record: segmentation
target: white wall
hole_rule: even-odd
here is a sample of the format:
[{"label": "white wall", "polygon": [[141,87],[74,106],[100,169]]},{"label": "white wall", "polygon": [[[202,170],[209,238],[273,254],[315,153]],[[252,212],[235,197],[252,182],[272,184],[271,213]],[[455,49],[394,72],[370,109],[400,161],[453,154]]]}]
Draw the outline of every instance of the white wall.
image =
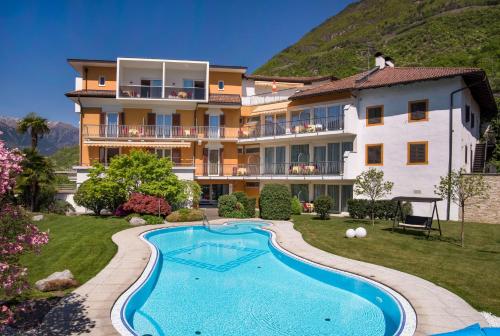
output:
[{"label": "white wall", "polygon": [[134,68],[121,67],[120,72],[120,85],[141,85],[141,79],[147,79],[154,80],[152,79],[162,80],[163,73],[161,67],[158,69]]},{"label": "white wall", "polygon": [[188,79],[199,80],[206,81],[206,75],[204,71],[181,70],[177,70],[171,69],[166,68],[166,75],[165,86],[170,86],[183,87],[183,79]]},{"label": "white wall", "polygon": [[[364,90],[359,93],[358,110],[358,165],[366,170],[371,167],[365,165],[365,144],[384,144],[383,166],[373,166],[384,171],[386,179],[396,183],[391,196],[434,196],[434,185],[438,184],[441,176],[447,176],[448,162],[449,96],[450,92],[462,86],[460,78],[421,82],[409,85],[404,85],[368,90]],[[460,140],[462,130],[460,117],[462,102],[461,95],[456,95],[454,113],[455,117],[454,123],[455,127],[453,164],[454,170],[462,164],[463,156],[463,151],[459,151],[461,145]],[[407,165],[407,142],[428,141],[428,165]],[[408,101],[429,99],[429,120],[420,122],[408,122]],[[366,106],[384,105],[384,125],[367,127],[365,116]],[[416,203],[414,207],[414,213],[424,215],[431,210],[428,204]],[[446,201],[439,203],[439,212],[442,219],[446,217]],[[458,219],[458,206],[452,205],[451,219]]]},{"label": "white wall", "polygon": [[[456,120],[455,127],[457,135],[457,161],[456,166],[464,168],[467,172],[471,172],[471,167],[473,163],[475,148],[480,136],[480,109],[478,105],[471,95],[470,90],[467,89],[461,92],[461,105],[454,105],[462,107],[461,119]],[[473,114],[475,119],[474,128],[471,128],[471,121],[466,122],[466,105],[470,105],[471,119]],[[465,159],[465,150],[467,146],[467,163]],[[461,86],[467,86],[463,81]],[[472,155],[470,154],[472,149]],[[460,148],[458,148],[459,143]]]}]

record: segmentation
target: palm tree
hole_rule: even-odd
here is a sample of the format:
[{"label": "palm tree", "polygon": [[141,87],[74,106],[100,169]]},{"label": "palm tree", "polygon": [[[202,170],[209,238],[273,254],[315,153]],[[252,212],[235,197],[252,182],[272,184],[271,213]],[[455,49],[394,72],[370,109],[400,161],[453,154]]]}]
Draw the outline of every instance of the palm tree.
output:
[{"label": "palm tree", "polygon": [[21,174],[18,176],[17,186],[23,199],[23,203],[29,206],[32,212],[38,210],[41,198],[49,196],[55,192],[54,184],[55,178],[54,170],[52,162],[48,159],[40,155],[36,150],[30,149],[25,149],[24,152],[25,155],[21,165],[23,169]]},{"label": "palm tree", "polygon": [[31,112],[18,122],[17,127],[17,131],[22,134],[26,134],[29,130],[31,137],[31,146],[32,150],[36,150],[38,143],[38,139],[43,137],[46,134],[50,133],[50,129],[48,125],[47,119],[43,118],[39,116],[35,113]]}]

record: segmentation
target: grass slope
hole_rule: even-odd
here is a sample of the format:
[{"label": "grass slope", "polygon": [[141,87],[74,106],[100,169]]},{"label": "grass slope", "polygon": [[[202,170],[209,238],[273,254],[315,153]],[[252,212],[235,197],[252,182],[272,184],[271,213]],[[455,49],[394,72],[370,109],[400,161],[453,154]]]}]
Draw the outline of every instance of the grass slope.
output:
[{"label": "grass slope", "polygon": [[[306,215],[294,216],[294,228],[301,232],[306,241],[318,248],[341,256],[385,266],[424,278],[457,294],[477,309],[491,312],[500,317],[500,266],[500,225],[470,223],[466,225],[465,248],[459,247],[459,222],[442,222],[443,237],[439,239],[439,233],[433,232],[431,238],[427,240],[421,232],[413,231],[391,233],[391,222],[378,222],[373,229],[370,222],[345,218],[333,218],[325,222]],[[347,228],[355,228],[363,225],[369,231],[366,239],[349,239],[343,237]]]},{"label": "grass slope", "polygon": [[[69,269],[81,285],[97,274],[112,258],[117,251],[117,247],[110,238],[115,233],[130,227],[124,219],[87,216],[77,216],[45,215],[45,219],[37,224],[42,231],[50,230],[50,242],[42,248],[41,255],[32,254],[24,255],[21,261],[29,270],[29,279],[32,284],[54,272]],[[31,296],[35,297],[42,296],[51,296],[51,293],[43,293],[33,290]]]},{"label": "grass slope", "polygon": [[256,74],[281,75],[322,75],[333,74],[339,77],[344,77],[367,69],[374,65],[373,54],[379,50],[394,58],[397,66],[467,66],[480,67],[486,70],[494,91],[500,91],[500,62],[496,61],[500,56],[500,2],[496,0],[436,0],[424,1],[402,0],[364,0],[348,6],[341,12],[327,20],[309,32],[296,43],[276,55],[265,64],[256,70]]}]

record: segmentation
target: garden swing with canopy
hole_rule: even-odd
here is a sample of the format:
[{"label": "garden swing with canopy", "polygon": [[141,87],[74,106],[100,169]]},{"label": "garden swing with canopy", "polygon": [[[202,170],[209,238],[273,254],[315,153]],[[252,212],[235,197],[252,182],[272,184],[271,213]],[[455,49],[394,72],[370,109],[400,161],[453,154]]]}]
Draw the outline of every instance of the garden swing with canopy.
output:
[{"label": "garden swing with canopy", "polygon": [[[396,227],[403,228],[404,230],[408,229],[423,230],[427,230],[427,239],[430,235],[431,230],[439,231],[440,237],[442,234],[440,222],[437,206],[437,201],[441,201],[441,198],[429,197],[424,197],[400,196],[398,197],[394,197],[392,200],[397,202],[392,231],[393,232]],[[432,214],[430,217],[426,216],[422,216],[408,215],[404,216],[402,208],[402,202],[412,202],[429,203],[433,204]],[[433,228],[434,215],[436,215],[437,223],[439,228]],[[403,218],[405,220],[402,222]]]}]

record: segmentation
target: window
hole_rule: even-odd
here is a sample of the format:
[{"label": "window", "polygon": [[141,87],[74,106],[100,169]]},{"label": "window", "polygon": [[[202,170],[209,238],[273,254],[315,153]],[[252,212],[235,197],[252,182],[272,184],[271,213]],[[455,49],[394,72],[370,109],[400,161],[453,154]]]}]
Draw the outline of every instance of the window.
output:
[{"label": "window", "polygon": [[428,100],[422,100],[418,101],[410,101],[408,104],[408,121],[410,122],[427,121],[428,119]]},{"label": "window", "polygon": [[160,158],[172,158],[172,150],[170,149],[156,148],[155,151],[156,155]]},{"label": "window", "polygon": [[379,125],[383,125],[383,121],[384,115],[383,106],[374,106],[370,107],[366,107],[366,125],[369,126]]},{"label": "window", "polygon": [[218,80],[218,89],[219,91],[223,91],[224,89],[224,81],[220,80],[219,82]]},{"label": "window", "polygon": [[319,198],[317,197],[321,196],[325,195],[326,191],[326,185],[324,184],[314,184],[313,191],[314,195],[314,199]]},{"label": "window", "polygon": [[105,165],[108,165],[113,157],[120,154],[120,148],[103,147],[99,147],[99,162]]},{"label": "window", "polygon": [[465,146],[465,164],[467,164],[468,152],[468,148],[466,144]]},{"label": "window", "polygon": [[259,186],[259,182],[246,182],[245,185],[246,188],[257,188],[258,190]]},{"label": "window", "polygon": [[292,197],[295,196],[302,202],[308,202],[309,200],[309,185],[307,184],[291,184],[291,191]]},{"label": "window", "polygon": [[245,151],[246,154],[259,154],[260,152],[260,148],[258,147],[253,147],[249,148],[246,148]]},{"label": "window", "polygon": [[98,85],[102,87],[103,86],[105,86],[105,77],[103,76],[99,76],[99,78]]},{"label": "window", "polygon": [[409,165],[428,164],[428,144],[427,140],[422,142],[409,142],[407,152],[408,150],[408,162],[407,162]]},{"label": "window", "polygon": [[308,163],[309,161],[309,145],[307,144],[304,144],[300,145],[291,145],[291,150],[290,152],[291,156],[291,163]]},{"label": "window", "polygon": [[471,113],[470,112],[470,107],[471,106],[467,105],[465,107],[465,122],[468,123],[470,122]]},{"label": "window", "polygon": [[475,114],[473,113],[471,113],[471,128],[472,130],[475,126]]},{"label": "window", "polygon": [[353,198],[353,185],[344,185],[342,186],[341,199],[341,211],[343,212],[347,212],[348,210],[348,200]]},{"label": "window", "polygon": [[383,144],[369,144],[371,145],[366,145],[366,155],[365,159],[366,165],[383,165]]}]

